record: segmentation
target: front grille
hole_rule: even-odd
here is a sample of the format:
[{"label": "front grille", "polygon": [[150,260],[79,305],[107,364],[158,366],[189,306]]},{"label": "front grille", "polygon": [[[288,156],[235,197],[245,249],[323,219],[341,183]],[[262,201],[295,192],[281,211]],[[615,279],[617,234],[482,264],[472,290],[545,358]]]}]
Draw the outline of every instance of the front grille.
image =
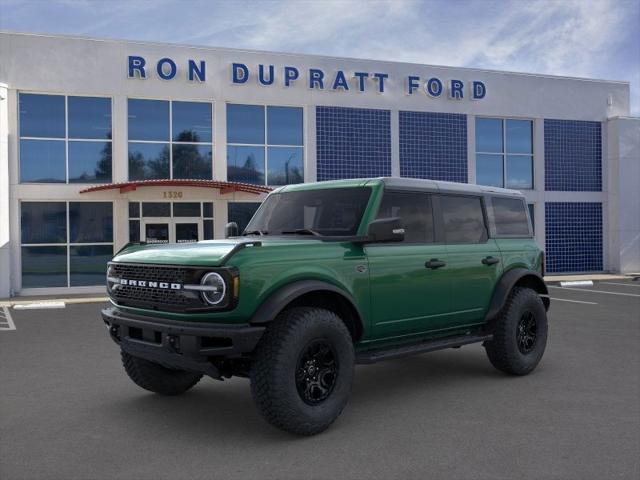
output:
[{"label": "front grille", "polygon": [[[202,300],[199,292],[190,290],[165,288],[155,288],[148,286],[126,285],[109,282],[109,292],[113,300],[119,305],[166,311],[177,312],[204,308],[208,305]],[[122,279],[169,284],[177,284],[181,286],[188,284],[199,284],[202,276],[205,272],[203,269],[195,268],[137,264],[124,264],[115,262],[110,264],[109,271],[109,277],[118,279]]]}]

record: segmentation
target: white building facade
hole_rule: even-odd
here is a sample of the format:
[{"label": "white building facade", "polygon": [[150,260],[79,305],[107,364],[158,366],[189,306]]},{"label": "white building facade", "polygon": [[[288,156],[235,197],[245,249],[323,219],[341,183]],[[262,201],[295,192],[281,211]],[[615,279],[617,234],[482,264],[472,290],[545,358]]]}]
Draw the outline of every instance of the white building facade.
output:
[{"label": "white building facade", "polygon": [[318,56],[11,33],[0,33],[0,296],[103,291],[105,262],[129,241],[184,242],[223,237],[227,221],[245,224],[271,187],[289,183],[381,176],[427,178],[515,188],[525,192],[538,241],[546,251],[548,273],[640,272],[640,119],[630,117],[629,83]]}]

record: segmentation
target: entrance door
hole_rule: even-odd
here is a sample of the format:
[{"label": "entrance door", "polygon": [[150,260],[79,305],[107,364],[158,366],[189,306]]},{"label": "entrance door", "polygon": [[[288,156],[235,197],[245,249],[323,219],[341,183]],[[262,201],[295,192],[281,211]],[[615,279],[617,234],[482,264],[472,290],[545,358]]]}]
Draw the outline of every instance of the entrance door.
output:
[{"label": "entrance door", "polygon": [[141,241],[148,243],[170,243],[170,234],[171,218],[156,218],[148,220],[143,220],[142,229],[142,236]]},{"label": "entrance door", "polygon": [[202,230],[202,219],[198,218],[181,218],[178,220],[174,220],[173,230],[174,236],[173,242],[177,243],[193,243],[203,239]]},{"label": "entrance door", "polygon": [[192,243],[203,239],[203,226],[201,218],[181,218],[177,219],[173,218],[164,218],[142,219],[142,241],[148,243]]}]

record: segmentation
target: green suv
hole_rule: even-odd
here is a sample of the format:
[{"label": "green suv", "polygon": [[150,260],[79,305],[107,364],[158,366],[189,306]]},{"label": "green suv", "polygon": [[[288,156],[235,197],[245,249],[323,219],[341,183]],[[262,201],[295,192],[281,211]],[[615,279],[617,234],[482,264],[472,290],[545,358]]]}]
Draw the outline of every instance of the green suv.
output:
[{"label": "green suv", "polygon": [[112,305],[101,312],[111,337],[120,346],[125,372],[141,388],[165,395],[178,395],[192,388],[204,375],[221,380],[232,376],[249,377],[256,406],[270,423],[290,432],[307,435],[324,431],[339,415],[347,403],[356,365],[481,342],[496,369],[519,376],[531,372],[541,360],[547,340],[548,292],[542,277],[545,257],[534,241],[525,198],[517,191],[436,181],[393,178],[375,178],[283,186],[270,193],[240,236],[234,223],[227,225],[228,239],[176,245],[128,245],[108,264],[107,287]]}]

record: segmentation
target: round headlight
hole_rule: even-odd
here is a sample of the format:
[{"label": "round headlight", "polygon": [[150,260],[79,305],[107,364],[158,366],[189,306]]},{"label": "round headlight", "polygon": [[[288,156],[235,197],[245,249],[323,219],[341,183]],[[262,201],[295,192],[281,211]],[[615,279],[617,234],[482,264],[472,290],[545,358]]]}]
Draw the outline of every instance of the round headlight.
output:
[{"label": "round headlight", "polygon": [[226,286],[224,279],[218,273],[210,272],[203,276],[200,284],[204,287],[201,292],[203,299],[208,303],[212,305],[217,305],[225,298]]}]

